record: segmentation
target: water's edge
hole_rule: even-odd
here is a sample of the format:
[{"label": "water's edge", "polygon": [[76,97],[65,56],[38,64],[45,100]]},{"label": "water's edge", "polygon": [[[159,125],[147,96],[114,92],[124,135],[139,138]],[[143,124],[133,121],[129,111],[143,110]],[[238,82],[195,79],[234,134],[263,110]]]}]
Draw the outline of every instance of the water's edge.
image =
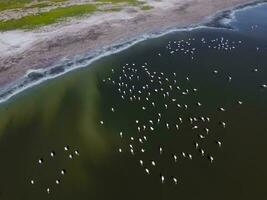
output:
[{"label": "water's edge", "polygon": [[158,38],[162,36],[166,35],[170,33],[182,31],[190,31],[203,28],[222,29],[234,29],[230,25],[231,21],[235,20],[235,13],[241,11],[248,9],[252,7],[259,6],[266,3],[267,0],[258,0],[251,3],[242,4],[229,9],[217,11],[215,14],[207,17],[199,23],[183,27],[176,27],[155,32],[151,33],[146,33],[134,38],[128,38],[128,39],[115,44],[109,47],[99,49],[92,53],[86,53],[82,55],[78,55],[71,59],[61,60],[56,64],[48,68],[35,70],[30,70],[22,77],[16,81],[0,89],[0,103],[6,102],[8,100],[12,97],[25,90],[39,84],[43,82],[57,77],[76,69],[80,68],[87,67],[94,62],[102,58],[122,51],[140,42],[144,41],[148,39]]}]

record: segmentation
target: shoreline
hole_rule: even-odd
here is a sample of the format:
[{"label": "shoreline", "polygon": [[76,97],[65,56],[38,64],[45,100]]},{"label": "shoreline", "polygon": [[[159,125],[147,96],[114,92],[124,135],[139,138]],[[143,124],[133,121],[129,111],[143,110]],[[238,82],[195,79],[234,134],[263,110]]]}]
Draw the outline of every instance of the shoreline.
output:
[{"label": "shoreline", "polygon": [[[121,40],[113,42],[108,46],[104,46],[93,51],[90,51],[78,54],[67,59],[63,57],[56,62],[54,62],[51,66],[35,67],[30,67],[25,71],[23,75],[1,86],[0,87],[0,103],[6,102],[8,100],[12,97],[27,89],[39,84],[43,82],[57,77],[76,69],[86,67],[97,60],[110,55],[117,53],[126,49],[140,42],[144,41],[148,39],[157,38],[165,35],[171,33],[181,31],[190,31],[195,29],[204,28],[229,28],[223,26],[233,20],[235,13],[241,10],[252,7],[260,5],[267,2],[265,1],[253,1],[239,0],[243,2],[223,9],[217,10],[212,14],[204,17],[198,22],[182,25],[184,26],[179,25],[162,28],[157,27],[159,28],[153,31],[140,33],[135,35],[135,37],[126,37]],[[227,22],[223,22],[222,20],[227,19],[231,20]],[[0,80],[1,78],[1,71],[0,73]],[[213,22],[215,26],[212,26]],[[218,26],[219,23],[222,26]],[[51,71],[55,71],[52,74]]]}]

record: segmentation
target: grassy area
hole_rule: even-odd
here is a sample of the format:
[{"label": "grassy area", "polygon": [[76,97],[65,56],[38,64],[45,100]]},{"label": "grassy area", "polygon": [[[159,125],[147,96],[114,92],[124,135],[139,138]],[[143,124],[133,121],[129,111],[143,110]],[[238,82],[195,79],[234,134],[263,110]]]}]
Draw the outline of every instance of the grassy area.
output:
[{"label": "grassy area", "polygon": [[135,3],[139,1],[137,0],[96,0],[96,2],[109,3]]},{"label": "grassy area", "polygon": [[100,11],[109,12],[117,12],[122,10],[122,8],[120,7],[111,7],[113,8],[104,9],[100,9]]},{"label": "grassy area", "polygon": [[[8,9],[12,9],[28,7],[28,4],[30,4],[35,1],[31,0],[0,0],[0,11],[6,10]],[[44,4],[49,5],[47,4],[52,3],[63,2],[67,0],[37,0],[39,1],[35,4],[30,5],[29,7],[42,7]]]},{"label": "grassy area", "polygon": [[126,3],[130,5],[137,6],[139,6],[145,4],[145,3],[144,1],[136,0],[96,0],[96,2],[106,3],[110,3],[114,4],[119,3]]},{"label": "grassy area", "polygon": [[42,2],[38,3],[27,5],[23,6],[26,8],[43,8],[51,5],[50,2]]},{"label": "grassy area", "polygon": [[[129,5],[136,6],[140,7],[143,10],[148,10],[153,7],[146,5],[144,1],[136,0],[95,0],[103,5],[109,3],[114,4],[109,8],[101,10],[101,6],[92,3],[90,4],[76,5],[65,7],[59,7],[46,12],[41,12],[37,14],[30,14],[26,16],[22,17],[18,19],[11,19],[4,21],[0,21],[0,31],[4,31],[18,29],[32,29],[38,27],[52,24],[64,19],[68,17],[80,16],[86,14],[91,13],[97,10],[107,12],[113,12],[120,11],[123,7],[118,3],[125,3]],[[0,10],[19,8],[27,9],[32,8],[41,8],[49,6],[59,2],[63,2],[67,0],[40,0],[36,1],[30,0],[0,0]]]},{"label": "grassy area", "polygon": [[153,8],[154,7],[147,5],[141,6],[141,9],[144,10],[149,10]]},{"label": "grassy area", "polygon": [[17,29],[32,29],[36,27],[52,24],[58,21],[68,17],[78,16],[94,12],[97,8],[96,5],[92,4],[86,4],[84,5],[77,5],[66,7],[57,8],[52,10],[48,12],[41,13],[36,15],[30,15],[23,17],[19,19],[15,19],[4,21],[0,21],[0,30],[3,31]]},{"label": "grassy area", "polygon": [[0,11],[6,10],[7,9],[11,9],[24,7],[24,5],[32,1],[30,0],[0,0]]}]

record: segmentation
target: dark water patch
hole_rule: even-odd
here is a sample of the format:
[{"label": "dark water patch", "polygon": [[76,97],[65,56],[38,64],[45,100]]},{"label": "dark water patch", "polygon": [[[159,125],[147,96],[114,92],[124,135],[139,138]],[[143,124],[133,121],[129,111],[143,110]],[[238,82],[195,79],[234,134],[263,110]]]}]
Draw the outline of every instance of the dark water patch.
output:
[{"label": "dark water patch", "polygon": [[[233,23],[233,21],[236,21],[235,17],[237,13],[245,9],[249,9],[253,10],[254,7],[263,5],[264,8],[264,5],[267,1],[265,0],[258,0],[260,1],[255,1],[251,3],[241,5],[236,7],[231,10],[226,10],[221,12],[214,16],[212,20],[209,22],[208,22],[204,24],[210,27],[230,29],[231,30],[239,28],[240,24],[238,25]],[[239,22],[241,21],[243,20],[239,20]],[[257,20],[256,20],[254,21],[259,21]]]},{"label": "dark water patch", "polygon": [[40,72],[30,72],[32,73],[28,73],[27,76],[30,80],[31,81],[36,81],[44,77],[44,74]]}]

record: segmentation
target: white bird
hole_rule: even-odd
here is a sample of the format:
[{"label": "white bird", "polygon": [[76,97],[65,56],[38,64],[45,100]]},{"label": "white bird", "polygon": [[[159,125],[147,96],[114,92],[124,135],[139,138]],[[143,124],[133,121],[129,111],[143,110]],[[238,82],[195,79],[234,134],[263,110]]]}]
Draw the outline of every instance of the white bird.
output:
[{"label": "white bird", "polygon": [[55,152],[53,150],[50,154],[51,157],[54,157],[55,156]]},{"label": "white bird", "polygon": [[216,143],[217,143],[220,148],[222,144],[220,141],[216,141]]},{"label": "white bird", "polygon": [[63,168],[60,172],[62,176],[63,175],[66,174],[66,170],[64,169]]},{"label": "white bird", "polygon": [[226,127],[226,123],[224,122],[220,122],[220,123],[223,127],[224,129]]},{"label": "white bird", "polygon": [[163,150],[163,148],[161,147],[159,147],[160,156],[162,154]]},{"label": "white bird", "polygon": [[50,188],[47,188],[46,190],[49,195],[50,193]]},{"label": "white bird", "polygon": [[42,159],[44,158],[40,158],[38,161],[39,164],[42,164],[44,160]]},{"label": "white bird", "polygon": [[143,129],[145,132],[146,126],[146,125],[143,125]]},{"label": "white bird", "polygon": [[204,151],[205,150],[201,149],[199,150],[202,156],[204,156]]},{"label": "white bird", "polygon": [[189,118],[190,124],[194,123],[193,122],[193,120],[190,116]]},{"label": "white bird", "polygon": [[206,137],[200,134],[199,135],[200,139],[204,139]]},{"label": "white bird", "polygon": [[196,141],[194,144],[196,149],[198,149],[199,145]]},{"label": "white bird", "polygon": [[149,169],[146,168],[145,171],[148,175],[150,174]]},{"label": "white bird", "polygon": [[220,109],[219,107],[219,110],[225,112],[226,110],[225,109],[221,107]]},{"label": "white bird", "polygon": [[190,154],[188,154],[189,159],[192,160],[192,155]]},{"label": "white bird", "polygon": [[170,128],[168,123],[166,123],[167,130],[168,129]]},{"label": "white bird", "polygon": [[140,160],[139,162],[142,167],[143,165],[143,160]]},{"label": "white bird", "polygon": [[174,153],[173,157],[175,162],[177,162],[177,157]]},{"label": "white bird", "polygon": [[60,182],[60,180],[58,178],[56,181],[56,184],[59,184]]},{"label": "white bird", "polygon": [[164,183],[165,179],[165,178],[161,173],[160,175],[161,183]]},{"label": "white bird", "polygon": [[172,178],[175,185],[176,183],[177,185],[178,181],[175,177]]},{"label": "white bird", "polygon": [[212,156],[208,156],[208,160],[209,159],[212,164],[214,160],[214,158]]}]

